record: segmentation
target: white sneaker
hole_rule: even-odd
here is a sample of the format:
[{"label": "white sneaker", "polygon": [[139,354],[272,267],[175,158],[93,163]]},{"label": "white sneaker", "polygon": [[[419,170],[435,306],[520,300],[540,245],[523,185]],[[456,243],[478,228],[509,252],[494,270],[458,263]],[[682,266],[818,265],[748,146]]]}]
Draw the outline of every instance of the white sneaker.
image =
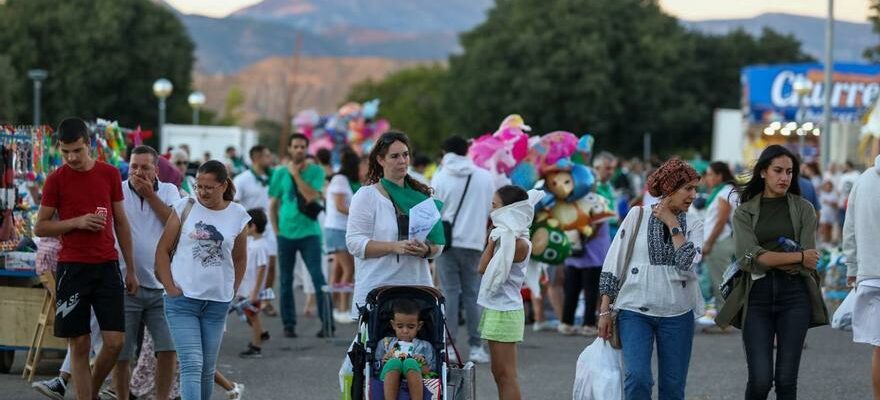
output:
[{"label": "white sneaker", "polygon": [[575,327],[571,325],[563,323],[561,323],[557,326],[557,330],[560,334],[564,335],[569,336],[573,335],[577,333],[577,331]]},{"label": "white sneaker", "polygon": [[597,336],[598,332],[598,328],[591,326],[585,325],[580,328],[580,329],[578,333],[583,336],[591,337],[593,336]]},{"label": "white sneaker", "polygon": [[490,355],[484,350],[482,346],[473,346],[470,348],[469,361],[470,361],[476,364],[484,363],[488,363],[490,360]]},{"label": "white sneaker", "polygon": [[333,313],[333,318],[336,323],[341,324],[350,324],[354,322],[355,321],[351,318],[349,313],[336,310],[334,310]]},{"label": "white sneaker", "polygon": [[238,383],[233,383],[233,389],[227,391],[227,396],[229,400],[242,400],[243,393],[245,390],[245,385]]},{"label": "white sneaker", "polygon": [[558,324],[553,322],[554,321],[545,321],[541,322],[535,321],[533,324],[533,330],[534,332],[545,331],[550,331],[555,330]]}]

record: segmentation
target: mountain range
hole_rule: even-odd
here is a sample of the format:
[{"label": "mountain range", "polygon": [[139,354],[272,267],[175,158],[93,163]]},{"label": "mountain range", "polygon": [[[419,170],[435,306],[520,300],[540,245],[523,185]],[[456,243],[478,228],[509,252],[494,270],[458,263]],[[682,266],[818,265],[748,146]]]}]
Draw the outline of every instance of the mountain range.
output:
[{"label": "mountain range", "polygon": [[[173,10],[187,28],[196,45],[197,70],[206,73],[232,73],[266,58],[293,55],[297,34],[302,38],[301,54],[305,56],[363,56],[415,60],[440,60],[460,50],[457,36],[484,20],[494,0],[265,0],[259,3],[239,10],[224,18],[213,18],[195,15],[186,15]],[[685,27],[708,33],[723,34],[738,28],[757,35],[765,26],[782,33],[791,33],[801,41],[805,52],[820,60],[824,51],[824,19],[820,18],[770,12],[751,18],[696,21],[681,21]],[[864,49],[880,42],[867,23],[836,21],[834,58],[839,61],[860,61]]]}]

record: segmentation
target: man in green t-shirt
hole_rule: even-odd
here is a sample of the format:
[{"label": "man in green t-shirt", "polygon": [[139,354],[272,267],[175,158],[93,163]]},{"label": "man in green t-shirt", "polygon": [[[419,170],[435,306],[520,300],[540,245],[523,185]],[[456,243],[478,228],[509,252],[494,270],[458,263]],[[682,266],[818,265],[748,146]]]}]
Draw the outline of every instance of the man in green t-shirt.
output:
[{"label": "man in green t-shirt", "polygon": [[270,180],[269,194],[271,198],[270,215],[273,225],[277,227],[278,255],[278,262],[280,273],[280,305],[285,337],[296,337],[296,311],[293,292],[294,269],[297,253],[301,254],[316,290],[317,306],[323,327],[317,336],[325,337],[332,333],[326,331],[327,327],[333,328],[333,320],[331,315],[326,315],[325,310],[333,309],[331,304],[328,308],[323,302],[330,300],[320,293],[325,284],[321,267],[322,247],[320,226],[317,220],[301,212],[299,205],[315,202],[323,203],[322,192],[325,176],[324,170],[319,166],[308,163],[306,159],[309,139],[301,133],[295,133],[289,138],[288,147],[289,161],[275,169]]}]

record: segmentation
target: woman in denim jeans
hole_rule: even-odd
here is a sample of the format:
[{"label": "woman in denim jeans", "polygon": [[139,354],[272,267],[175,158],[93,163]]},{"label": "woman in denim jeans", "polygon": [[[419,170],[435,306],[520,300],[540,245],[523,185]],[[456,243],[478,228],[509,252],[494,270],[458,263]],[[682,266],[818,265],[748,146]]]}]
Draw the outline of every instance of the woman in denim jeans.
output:
[{"label": "woman in denim jeans", "polygon": [[[599,336],[609,340],[611,319],[616,311],[625,369],[625,399],[630,400],[651,399],[653,382],[651,359],[655,340],[657,345],[659,372],[659,399],[684,399],[686,382],[693,340],[695,314],[702,315],[702,304],[693,264],[698,263],[703,234],[702,221],[687,219],[687,211],[695,197],[699,176],[690,165],[679,160],[669,160],[648,178],[648,185],[651,195],[660,198],[660,202],[651,208],[634,208],[626,217],[621,225],[605,260],[600,278],[600,292],[602,296],[599,325]],[[625,254],[632,236],[635,240],[629,264],[625,265]]]},{"label": "woman in denim jeans", "polygon": [[799,195],[798,176],[800,168],[797,157],[784,147],[773,144],[763,151],[754,168],[750,181],[740,189],[741,204],[734,214],[733,224],[738,264],[742,271],[715,322],[722,327],[732,325],[741,328],[748,369],[748,381],[745,394],[745,399],[766,399],[774,382],[777,400],[796,399],[799,364],[808,328],[825,324],[828,318],[819,286],[819,277],[815,270],[819,255],[815,248],[816,215],[812,205]]},{"label": "woman in denim jeans", "polygon": [[[157,247],[156,274],[165,289],[165,313],[178,356],[180,368],[180,392],[183,400],[210,400],[213,385],[216,361],[222,339],[229,304],[238,288],[244,273],[247,258],[245,229],[250,218],[242,205],[233,202],[235,189],[224,164],[212,159],[199,167],[194,190],[199,198],[185,198],[176,203]],[[169,255],[173,250],[173,261]]]}]

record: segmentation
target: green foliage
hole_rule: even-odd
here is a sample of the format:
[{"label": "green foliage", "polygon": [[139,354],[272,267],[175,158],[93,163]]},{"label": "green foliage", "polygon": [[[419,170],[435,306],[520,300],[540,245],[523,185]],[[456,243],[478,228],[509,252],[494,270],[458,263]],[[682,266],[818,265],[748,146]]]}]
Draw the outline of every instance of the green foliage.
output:
[{"label": "green foliage", "polygon": [[[25,99],[18,99],[16,96],[20,94],[21,88],[24,82],[18,77],[14,69],[8,56],[0,54],[0,122],[5,124],[19,122],[13,119],[22,110]],[[34,101],[30,95],[27,99]]]},{"label": "green foliage", "polygon": [[243,91],[238,85],[234,85],[228,91],[224,106],[223,117],[217,121],[218,125],[232,126],[237,125],[241,121],[242,113],[242,107],[245,101],[245,96]]},{"label": "green foliage", "polygon": [[284,149],[280,149],[279,146],[282,129],[282,125],[277,121],[266,119],[260,119],[255,122],[254,127],[258,134],[258,142],[263,145],[267,146],[273,154],[284,154]]},{"label": "green foliage", "polygon": [[[152,83],[163,76],[173,82],[174,90],[168,100],[168,121],[189,123],[191,116],[186,100],[190,90],[194,46],[181,22],[169,11],[149,0],[8,0],[0,8],[0,47],[8,55],[18,84],[12,96],[15,103],[28,105],[32,101],[26,71],[33,68],[44,68],[50,73],[43,87],[43,120],[53,125],[65,117],[74,115],[89,119],[100,117],[118,120],[122,126],[133,127],[139,125],[146,129],[154,129],[158,121],[157,99],[152,93]],[[14,110],[12,120],[31,121],[32,110],[27,106]]]},{"label": "green foliage", "polygon": [[[880,0],[870,0],[869,3],[870,14],[868,18],[872,25],[872,29],[875,34],[880,34]],[[864,50],[864,57],[871,62],[876,63],[880,63],[880,44]]]},{"label": "green foliage", "polygon": [[348,101],[362,102],[376,98],[381,99],[380,116],[389,120],[393,129],[406,132],[410,138],[415,149],[433,156],[439,148],[442,138],[451,135],[449,123],[449,114],[445,105],[446,69],[439,65],[415,67],[392,74],[380,82],[367,81],[355,85],[349,93]]}]

